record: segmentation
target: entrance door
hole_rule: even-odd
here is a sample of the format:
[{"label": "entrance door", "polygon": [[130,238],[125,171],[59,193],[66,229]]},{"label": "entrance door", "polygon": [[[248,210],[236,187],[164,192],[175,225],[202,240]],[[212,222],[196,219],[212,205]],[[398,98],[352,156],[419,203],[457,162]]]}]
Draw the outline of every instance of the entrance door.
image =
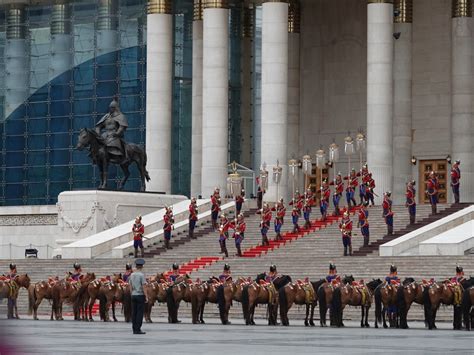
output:
[{"label": "entrance door", "polygon": [[419,179],[420,183],[419,202],[423,204],[429,204],[430,202],[427,194],[426,193],[427,187],[427,183],[429,179],[429,175],[431,171],[435,171],[438,177],[439,185],[438,197],[439,203],[447,203],[447,160],[423,160],[419,161],[420,171]]}]

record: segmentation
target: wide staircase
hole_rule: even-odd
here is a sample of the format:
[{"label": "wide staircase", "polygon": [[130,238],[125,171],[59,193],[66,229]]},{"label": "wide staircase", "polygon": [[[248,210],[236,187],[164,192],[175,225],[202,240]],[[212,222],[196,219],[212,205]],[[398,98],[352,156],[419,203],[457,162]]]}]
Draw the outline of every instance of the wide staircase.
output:
[{"label": "wide staircase", "polygon": [[[209,220],[202,220],[195,233],[198,239],[188,239],[186,230],[178,231],[182,234],[173,237],[184,242],[175,244],[173,249],[164,251],[155,246],[145,250],[148,256],[145,268],[146,275],[152,275],[169,270],[173,262],[179,263],[181,272],[191,273],[192,278],[206,279],[213,275],[219,275],[222,271],[224,263],[229,263],[234,276],[254,277],[261,272],[268,271],[269,265],[276,264],[280,273],[291,275],[294,280],[308,277],[312,280],[318,280],[326,275],[329,262],[336,262],[340,274],[352,274],[357,279],[383,278],[387,273],[391,263],[398,264],[400,278],[411,276],[418,280],[432,278],[440,280],[453,275],[456,263],[463,265],[467,275],[474,274],[473,255],[453,258],[437,256],[429,257],[379,257],[377,253],[362,256],[342,257],[343,248],[337,218],[332,218],[328,224],[321,224],[314,221],[311,229],[297,234],[284,233],[284,243],[274,244],[264,250],[258,246],[261,240],[259,224],[260,219],[253,201],[249,201],[245,206],[247,229],[242,250],[246,252],[246,257],[242,258],[234,256],[234,247],[232,238],[228,242],[229,258],[222,258],[218,241],[218,233],[212,231]],[[41,280],[51,275],[63,275],[72,268],[73,260],[29,260],[16,260],[19,273],[28,272],[33,281]],[[94,259],[81,261],[83,271],[94,271],[98,277],[124,270],[125,259]],[[369,216],[371,240],[378,240],[386,234],[386,227],[382,217],[382,211],[380,206],[369,208]],[[402,206],[394,206],[395,218],[395,233],[401,233],[410,221],[406,208]],[[363,239],[356,225],[357,217],[353,215],[354,227],[353,243],[355,251],[362,247]],[[417,219],[424,220],[430,218],[431,207],[422,205],[418,207]],[[26,313],[27,309],[26,291],[22,290],[19,299],[20,313]],[[294,307],[290,312],[290,319],[301,319],[305,314],[301,307]],[[441,308],[438,319],[447,320],[452,318],[452,308]],[[409,319],[422,319],[421,306],[415,306],[410,311]],[[345,317],[359,320],[360,310],[349,307],[345,313]],[[241,318],[241,306],[235,302],[231,312],[231,318]],[[206,306],[205,317],[218,317],[216,306]],[[164,306],[154,307],[154,317],[165,316],[166,310]],[[180,308],[181,317],[190,317],[190,306]],[[47,314],[51,308],[46,301],[40,307],[40,313]],[[449,205],[440,205],[438,210],[444,213],[452,213]],[[8,270],[9,260],[0,260],[0,270]],[[266,314],[265,308],[261,307],[257,311],[256,317],[264,318]],[[285,218],[284,231],[291,229],[290,217]],[[313,212],[312,218],[319,218],[319,213]],[[268,236],[273,239],[273,227]]]}]

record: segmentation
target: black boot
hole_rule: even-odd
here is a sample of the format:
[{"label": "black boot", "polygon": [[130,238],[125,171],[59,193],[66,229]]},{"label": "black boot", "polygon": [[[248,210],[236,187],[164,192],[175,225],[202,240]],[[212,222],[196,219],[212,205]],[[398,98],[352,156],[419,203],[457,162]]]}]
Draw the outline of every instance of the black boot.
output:
[{"label": "black boot", "polygon": [[432,213],[433,215],[437,213],[437,206],[434,204],[431,205],[432,209]]},{"label": "black boot", "polygon": [[368,236],[364,236],[364,247],[370,246],[369,245],[369,238]]},{"label": "black boot", "polygon": [[134,253],[134,257],[135,259],[138,258],[138,248],[135,248]]},{"label": "black boot", "polygon": [[458,204],[460,203],[460,198],[459,193],[457,193],[453,196],[455,196],[455,203]]},{"label": "black boot", "polygon": [[393,235],[393,226],[388,225],[387,227],[388,233],[389,236]]},{"label": "black boot", "polygon": [[144,249],[142,246],[140,249],[141,253],[141,257],[144,258]]},{"label": "black boot", "polygon": [[410,215],[410,225],[416,224],[415,223],[415,217],[416,219],[415,215]]},{"label": "black boot", "polygon": [[224,253],[226,257],[229,257],[228,252],[226,247],[224,247]]},{"label": "black boot", "polygon": [[352,245],[350,245],[349,248],[349,256],[352,256]]},{"label": "black boot", "polygon": [[344,246],[344,256],[347,256],[347,246]]},{"label": "black boot", "polygon": [[190,229],[188,235],[190,239],[194,239],[194,230],[192,229]]},{"label": "black boot", "polygon": [[242,256],[241,247],[239,246],[235,247],[237,248],[237,254],[236,255],[240,257]]}]

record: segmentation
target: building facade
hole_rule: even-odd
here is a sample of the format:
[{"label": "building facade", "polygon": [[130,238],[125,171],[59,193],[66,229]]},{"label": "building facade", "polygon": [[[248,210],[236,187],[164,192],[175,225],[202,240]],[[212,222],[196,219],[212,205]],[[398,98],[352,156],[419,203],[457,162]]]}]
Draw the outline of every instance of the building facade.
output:
[{"label": "building facade", "polygon": [[[2,156],[0,186],[0,205],[55,203],[59,192],[66,190],[96,188],[99,179],[97,169],[90,164],[87,154],[74,149],[81,127],[92,127],[108,109],[108,105],[115,95],[129,121],[125,139],[146,146],[151,181],[147,190],[190,195],[209,195],[216,185],[225,189],[229,163],[235,161],[258,172],[264,162],[270,174],[277,163],[284,169],[278,194],[287,198],[292,192],[287,160],[308,154],[314,157],[317,150],[336,142],[341,148],[336,168],[327,169],[331,178],[337,171],[347,174],[350,157],[344,154],[344,137],[363,131],[367,140],[362,156],[377,180],[377,194],[391,190],[397,203],[403,203],[405,183],[412,179],[418,180],[420,202],[425,202],[424,183],[428,171],[439,170],[442,186],[442,199],[449,199],[449,159],[461,159],[463,201],[474,200],[472,105],[473,101],[472,18],[472,0],[292,0],[288,1],[178,0],[7,0],[0,10],[0,121]],[[265,198],[273,202],[277,197],[276,186],[271,181]],[[139,189],[139,178],[134,170],[127,189]],[[111,185],[121,176],[115,167],[110,174]],[[360,161],[358,154],[351,156],[353,167],[359,168]],[[320,182],[315,176],[312,188],[317,188]]]}]

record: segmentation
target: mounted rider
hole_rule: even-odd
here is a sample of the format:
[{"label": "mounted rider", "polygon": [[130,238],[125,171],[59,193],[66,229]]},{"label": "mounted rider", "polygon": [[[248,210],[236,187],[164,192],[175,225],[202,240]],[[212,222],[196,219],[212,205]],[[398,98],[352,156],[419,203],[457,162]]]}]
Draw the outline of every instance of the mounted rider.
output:
[{"label": "mounted rider", "polygon": [[128,122],[126,117],[120,110],[117,98],[114,98],[109,107],[109,112],[102,117],[95,126],[96,133],[103,138],[106,148],[108,154],[111,162],[121,163],[127,160],[128,156],[126,150],[126,144],[124,140],[124,135],[128,126]]},{"label": "mounted rider", "polygon": [[127,263],[126,265],[126,269],[122,276],[122,280],[127,283],[129,278],[133,272],[132,264],[131,263]]},{"label": "mounted rider", "polygon": [[12,280],[15,279],[18,274],[17,272],[17,268],[16,264],[12,263],[9,266],[9,271],[10,272],[5,275],[8,280]]},{"label": "mounted rider", "polygon": [[179,270],[179,266],[177,263],[173,263],[172,268],[172,273],[168,275],[168,282],[174,283],[180,276]]},{"label": "mounted rider", "polygon": [[337,273],[337,269],[335,264],[331,262],[329,265],[329,271],[327,276],[326,277],[326,281],[330,283],[334,280],[338,278],[339,276]]},{"label": "mounted rider", "polygon": [[224,282],[231,281],[232,281],[230,266],[230,265],[226,263],[224,266],[223,271],[223,273],[219,276],[219,280],[224,283]]},{"label": "mounted rider", "polygon": [[278,273],[277,268],[275,264],[272,264],[269,269],[269,273],[266,278],[266,281],[272,283],[274,283],[272,282],[281,276]]}]

